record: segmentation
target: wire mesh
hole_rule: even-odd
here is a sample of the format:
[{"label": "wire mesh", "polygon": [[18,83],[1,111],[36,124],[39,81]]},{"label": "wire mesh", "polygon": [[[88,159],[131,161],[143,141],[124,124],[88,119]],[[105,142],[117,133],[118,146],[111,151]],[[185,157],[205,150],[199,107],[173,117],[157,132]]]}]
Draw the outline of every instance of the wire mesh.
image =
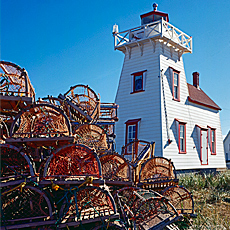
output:
[{"label": "wire mesh", "polygon": [[72,219],[79,220],[83,220],[92,219],[100,217],[108,216],[112,215],[116,213],[116,207],[113,199],[109,192],[105,190],[99,188],[99,187],[92,186],[90,187],[80,188],[74,195],[73,191],[68,198],[68,201],[64,202],[62,207],[61,209],[60,216],[64,215],[63,219],[68,219],[69,221]]},{"label": "wire mesh", "polygon": [[24,178],[30,176],[34,176],[34,170],[31,162],[25,153],[20,152],[20,151],[17,147],[7,144],[2,144],[1,146],[0,144],[1,152],[0,150],[1,156],[1,176],[2,180],[8,178],[18,178]]},{"label": "wire mesh", "polygon": [[44,171],[44,177],[49,178],[69,178],[78,177],[93,176],[97,178],[101,178],[101,167],[100,162],[96,153],[91,149],[86,146],[79,144],[70,144],[72,145],[65,146],[55,151],[49,158],[46,163]]},{"label": "wire mesh", "polygon": [[169,160],[167,158],[161,157],[154,157],[150,159],[143,164],[140,173],[140,182],[153,182],[162,180],[171,180],[176,179],[175,169],[173,163]]},{"label": "wire mesh", "polygon": [[26,186],[23,188],[12,189],[2,195],[1,199],[2,203],[2,214],[1,218],[2,222],[9,223],[23,223],[28,220],[33,221],[38,221],[48,219],[52,216],[52,207],[49,200],[43,192],[36,188],[30,186]]},{"label": "wire mesh", "polygon": [[171,204],[176,208],[179,213],[184,214],[193,214],[194,212],[194,203],[193,198],[191,194],[185,187],[177,185],[178,186],[171,186],[164,189],[161,193],[163,195],[167,198],[168,198]]},{"label": "wire mesh", "polygon": [[101,156],[100,155],[100,159],[102,170],[103,178],[108,180],[119,181],[131,181],[131,170],[130,166],[126,160],[121,156],[117,154],[105,154]]}]

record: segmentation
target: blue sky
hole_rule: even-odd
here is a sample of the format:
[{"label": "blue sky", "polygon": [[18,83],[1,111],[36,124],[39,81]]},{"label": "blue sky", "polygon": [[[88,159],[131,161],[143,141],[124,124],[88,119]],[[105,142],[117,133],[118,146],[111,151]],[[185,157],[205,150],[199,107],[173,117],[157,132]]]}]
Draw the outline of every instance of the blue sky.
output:
[{"label": "blue sky", "polygon": [[[135,0],[130,1],[110,0],[87,1],[67,0],[1,0],[1,60],[10,61],[26,69],[36,92],[36,98],[51,95],[56,96],[60,93],[65,93],[72,86],[78,84],[88,84],[95,92],[100,94],[102,102],[114,102],[124,56],[120,51],[114,51],[113,45],[112,28],[115,23],[119,25],[119,31],[129,29],[140,25],[140,14],[151,11],[154,1],[146,0],[139,1]],[[169,13],[170,23],[193,37],[193,53],[183,55],[186,75],[188,83],[192,83],[192,73],[197,70],[200,74],[200,87],[222,108],[220,115],[223,135],[226,135],[230,127],[230,76],[229,72],[230,62],[230,21],[229,17],[230,1],[226,0],[215,1],[211,0],[158,0],[158,10]]]}]

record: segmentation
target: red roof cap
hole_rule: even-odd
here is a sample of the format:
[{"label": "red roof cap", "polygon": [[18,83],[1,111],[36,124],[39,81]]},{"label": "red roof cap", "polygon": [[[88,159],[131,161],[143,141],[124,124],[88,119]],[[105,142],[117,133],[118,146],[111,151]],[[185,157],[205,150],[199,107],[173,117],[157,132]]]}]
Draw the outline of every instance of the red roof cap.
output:
[{"label": "red roof cap", "polygon": [[188,100],[194,103],[202,105],[213,109],[220,110],[222,109],[208,96],[207,95],[203,90],[199,89],[194,86],[190,84],[187,84],[188,86],[189,95]]}]

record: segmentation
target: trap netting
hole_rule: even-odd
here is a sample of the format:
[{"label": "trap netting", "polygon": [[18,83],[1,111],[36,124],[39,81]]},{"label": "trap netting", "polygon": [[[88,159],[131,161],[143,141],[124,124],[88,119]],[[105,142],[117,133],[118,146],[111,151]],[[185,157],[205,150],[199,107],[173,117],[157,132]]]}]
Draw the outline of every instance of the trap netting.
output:
[{"label": "trap netting", "polygon": [[176,175],[175,170],[173,163],[169,159],[162,157],[154,157],[150,159],[143,164],[140,173],[140,182],[153,182],[163,180],[171,180],[176,179]]},{"label": "trap netting", "polygon": [[7,178],[12,180],[13,178],[15,179],[24,178],[30,176],[34,176],[34,167],[31,162],[29,158],[26,154],[22,152],[16,147],[12,145],[8,144],[1,144],[0,146],[1,152],[0,150],[1,156],[1,180],[7,179]]},{"label": "trap netting", "polygon": [[[71,129],[69,121],[67,117],[62,110],[50,104],[38,104],[29,107],[19,113],[16,117],[11,127],[10,134],[11,137],[16,138],[22,137],[23,138],[31,138],[48,137],[52,137],[69,136],[71,133]],[[19,127],[17,127],[18,125],[19,123]]]},{"label": "trap netting", "polygon": [[67,221],[67,222],[72,221],[78,221],[98,218],[106,216],[110,216],[116,214],[116,208],[113,197],[111,195],[107,190],[99,188],[100,187],[90,186],[91,187],[86,187],[78,189],[73,188],[67,192],[63,193],[63,197],[65,195],[66,199],[64,201],[59,214],[61,219]]},{"label": "trap netting", "polygon": [[107,180],[118,181],[132,181],[131,168],[129,164],[126,160],[125,158],[118,154],[105,154],[101,156],[100,155],[100,159],[102,170],[103,178]]},{"label": "trap netting", "polygon": [[170,223],[178,217],[178,214],[174,207],[162,196],[158,193],[138,188],[131,187],[127,187],[119,190],[116,192],[115,199],[118,206],[118,209],[122,215],[122,217],[128,225],[137,229],[159,229],[156,227],[164,223],[164,227],[165,226]]},{"label": "trap netting", "polygon": [[86,114],[90,116],[93,120],[97,120],[99,118],[100,110],[100,101],[97,95],[96,94],[89,86],[85,85],[76,85],[72,87],[69,88],[71,89],[64,94],[64,96],[69,99],[70,99],[70,101],[76,105]]},{"label": "trap netting", "polygon": [[25,185],[22,182],[21,186],[18,186],[12,189],[12,188],[5,192],[1,194],[2,209],[1,222],[5,225],[25,223],[26,221],[35,222],[47,220],[52,217],[52,207],[50,202],[46,195],[40,190],[34,187]]},{"label": "trap netting", "polygon": [[95,149],[97,152],[98,153],[108,150],[108,141],[107,136],[104,129],[99,126],[100,125],[92,124],[82,124],[84,125],[80,125],[74,132],[74,135],[77,143],[86,145],[90,147]]},{"label": "trap netting", "polygon": [[13,63],[4,61],[0,61],[0,92],[5,96],[9,95],[10,96],[30,97],[34,98],[35,96],[35,92],[33,87],[30,81],[27,73],[26,70]]},{"label": "trap netting", "polygon": [[185,214],[194,214],[194,203],[192,195],[186,188],[182,186],[177,185],[175,186],[171,186],[164,189],[161,193],[164,196],[171,202],[178,212],[178,213]]},{"label": "trap netting", "polygon": [[48,159],[45,166],[44,173],[44,178],[78,178],[88,176],[92,176],[98,178],[100,178],[102,174],[101,171],[101,167],[99,159],[97,155],[93,150],[86,146],[81,144],[69,144],[71,145],[64,146],[58,149],[53,153],[51,155]]}]

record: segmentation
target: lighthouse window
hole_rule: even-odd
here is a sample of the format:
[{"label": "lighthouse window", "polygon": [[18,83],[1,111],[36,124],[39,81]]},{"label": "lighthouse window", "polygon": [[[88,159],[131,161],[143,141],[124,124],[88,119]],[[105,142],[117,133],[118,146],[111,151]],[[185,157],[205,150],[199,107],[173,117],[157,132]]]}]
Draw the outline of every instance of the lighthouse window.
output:
[{"label": "lighthouse window", "polygon": [[142,25],[152,23],[153,21],[153,15],[149,15],[149,16],[142,18],[142,22],[141,23]]},{"label": "lighthouse window", "polygon": [[179,72],[173,69],[172,70],[173,74],[172,85],[172,89],[173,99],[177,101],[180,101],[180,76]]},{"label": "lighthouse window", "polygon": [[141,74],[142,75],[134,76],[135,79],[134,82],[134,91],[138,91],[143,89],[143,75]]},{"label": "lighthouse window", "polygon": [[142,71],[131,74],[132,76],[132,81],[131,79],[132,86],[131,93],[141,92],[144,91],[144,87],[145,81],[146,70],[144,71]]},{"label": "lighthouse window", "polygon": [[164,17],[160,15],[154,15],[154,21],[162,20],[160,19],[162,18],[166,21],[167,21],[166,17]]}]

